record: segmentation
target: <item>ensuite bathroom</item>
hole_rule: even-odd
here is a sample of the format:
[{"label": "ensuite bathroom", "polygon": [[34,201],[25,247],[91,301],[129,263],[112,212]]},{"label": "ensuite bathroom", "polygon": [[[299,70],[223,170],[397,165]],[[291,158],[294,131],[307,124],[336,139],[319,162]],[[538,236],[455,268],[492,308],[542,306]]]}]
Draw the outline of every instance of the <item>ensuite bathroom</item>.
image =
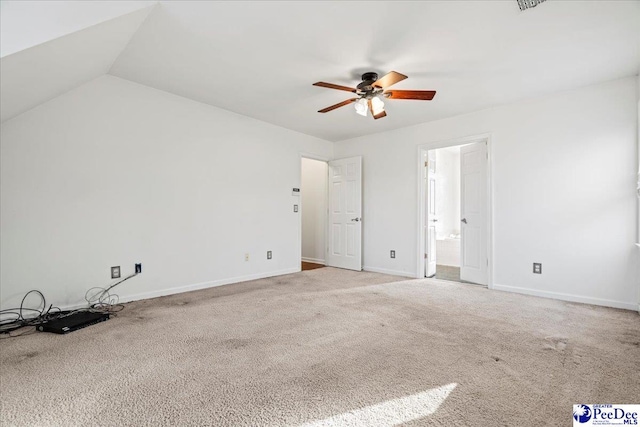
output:
[{"label": "ensuite bathroom", "polygon": [[435,150],[435,191],[436,195],[435,199],[436,227],[436,251],[437,255],[436,278],[440,279],[460,281],[460,266],[461,242],[460,237],[461,229],[460,224],[461,220],[460,167],[460,146],[454,146]]}]

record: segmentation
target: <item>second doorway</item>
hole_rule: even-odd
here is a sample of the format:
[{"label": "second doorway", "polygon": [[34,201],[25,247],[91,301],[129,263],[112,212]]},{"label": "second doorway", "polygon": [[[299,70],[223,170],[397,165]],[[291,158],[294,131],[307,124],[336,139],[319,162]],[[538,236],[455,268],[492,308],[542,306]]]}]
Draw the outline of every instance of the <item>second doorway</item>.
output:
[{"label": "second doorway", "polygon": [[301,162],[301,227],[302,231],[301,248],[301,270],[309,270],[324,267],[326,262],[325,258],[326,250],[327,201],[328,183],[328,162],[302,157]]}]

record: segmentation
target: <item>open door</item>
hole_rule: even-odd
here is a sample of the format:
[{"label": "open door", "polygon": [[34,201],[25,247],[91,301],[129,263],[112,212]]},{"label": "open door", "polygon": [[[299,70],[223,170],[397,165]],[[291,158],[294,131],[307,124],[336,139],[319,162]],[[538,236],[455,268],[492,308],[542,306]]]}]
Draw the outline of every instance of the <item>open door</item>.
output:
[{"label": "open door", "polygon": [[461,280],[484,285],[488,284],[487,229],[487,147],[486,142],[478,142],[461,147],[460,157],[461,187],[461,261],[460,276]]},{"label": "open door", "polygon": [[436,261],[437,257],[436,248],[436,228],[438,220],[436,213],[436,158],[435,151],[432,150],[427,153],[427,160],[425,163],[425,193],[426,206],[425,231],[424,229],[426,246],[425,261],[425,277],[433,277],[436,273]]},{"label": "open door", "polygon": [[358,157],[329,161],[329,213],[328,217],[329,227],[326,263],[329,266],[362,271],[362,246],[361,242],[362,230],[362,220],[361,216],[362,208],[362,157]]}]

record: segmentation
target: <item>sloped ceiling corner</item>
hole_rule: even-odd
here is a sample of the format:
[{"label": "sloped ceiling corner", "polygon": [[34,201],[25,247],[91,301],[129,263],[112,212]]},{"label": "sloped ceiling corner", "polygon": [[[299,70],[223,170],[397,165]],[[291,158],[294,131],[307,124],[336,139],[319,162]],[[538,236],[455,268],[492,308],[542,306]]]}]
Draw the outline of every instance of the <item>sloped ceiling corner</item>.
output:
[{"label": "sloped ceiling corner", "polygon": [[0,121],[3,122],[89,81],[107,73],[114,62],[126,46],[154,6],[151,5],[50,41],[4,57],[0,59]]},{"label": "sloped ceiling corner", "polygon": [[0,57],[4,57],[32,47],[75,32],[146,7],[155,5],[158,1],[140,0],[114,1],[110,0],[74,1],[46,0],[1,0],[0,5]]}]

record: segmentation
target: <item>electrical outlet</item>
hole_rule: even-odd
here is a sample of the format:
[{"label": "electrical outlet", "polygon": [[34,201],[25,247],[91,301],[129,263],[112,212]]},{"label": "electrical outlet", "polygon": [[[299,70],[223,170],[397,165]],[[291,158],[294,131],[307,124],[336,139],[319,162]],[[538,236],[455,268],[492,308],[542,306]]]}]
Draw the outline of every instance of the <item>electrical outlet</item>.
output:
[{"label": "electrical outlet", "polygon": [[533,273],[536,274],[542,274],[542,264],[540,263],[533,263]]},{"label": "electrical outlet", "polygon": [[135,266],[135,274],[140,274],[142,271],[142,264],[140,263],[136,263]]},{"label": "electrical outlet", "polygon": [[268,260],[272,259],[272,251],[267,251],[267,258]]},{"label": "electrical outlet", "polygon": [[112,279],[116,279],[121,277],[120,266],[114,266],[112,267],[111,268],[111,277]]},{"label": "electrical outlet", "polygon": [[395,250],[391,250],[390,253],[390,258],[395,259],[396,257],[396,252]]},{"label": "electrical outlet", "polygon": [[293,212],[296,213],[298,212],[298,205],[294,205],[293,208]]},{"label": "electrical outlet", "polygon": [[245,253],[245,261],[249,261],[249,253]]}]

